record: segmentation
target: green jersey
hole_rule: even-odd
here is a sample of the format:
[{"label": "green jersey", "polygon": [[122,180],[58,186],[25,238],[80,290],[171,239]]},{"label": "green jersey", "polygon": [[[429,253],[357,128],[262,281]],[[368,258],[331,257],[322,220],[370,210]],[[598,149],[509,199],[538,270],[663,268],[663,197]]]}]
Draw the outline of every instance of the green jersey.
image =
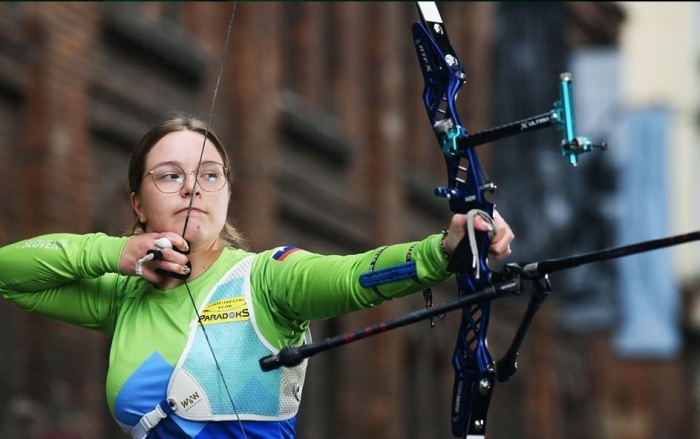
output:
[{"label": "green jersey", "polygon": [[[187,284],[192,294],[192,300],[183,284],[169,290],[159,290],[141,277],[120,275],[119,264],[122,250],[128,238],[95,233],[86,235],[50,234],[12,244],[0,249],[0,294],[26,310],[68,323],[104,332],[112,337],[106,388],[109,407],[117,422],[127,431],[166,397],[168,383],[195,327],[247,321],[254,315],[253,333],[273,352],[289,345],[299,345],[305,342],[310,321],[338,316],[352,311],[374,306],[388,299],[404,296],[444,281],[450,276],[446,269],[447,263],[440,249],[441,235],[433,235],[421,241],[392,245],[352,256],[320,255],[292,247],[281,247],[255,254],[241,250],[225,248],[216,261],[201,275]],[[174,417],[158,425],[148,437],[206,438],[218,436],[239,437],[225,428],[233,422],[193,421]],[[292,418],[266,422],[244,422],[246,433],[259,431],[258,437],[293,437],[294,423]],[[216,289],[232,268],[245,260],[249,260],[239,296],[216,297]],[[363,287],[359,281],[362,275],[411,262],[411,276],[399,276],[377,286]],[[252,358],[249,369],[241,372],[248,382],[256,382],[256,374],[264,374],[257,365],[258,358]]]}]

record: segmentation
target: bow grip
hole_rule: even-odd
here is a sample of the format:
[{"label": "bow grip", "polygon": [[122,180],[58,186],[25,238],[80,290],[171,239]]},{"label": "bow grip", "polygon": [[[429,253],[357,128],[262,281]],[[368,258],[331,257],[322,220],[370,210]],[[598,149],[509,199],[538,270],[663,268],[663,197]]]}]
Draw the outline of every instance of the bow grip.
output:
[{"label": "bow grip", "polygon": [[[450,257],[448,262],[447,271],[453,273],[462,273],[468,271],[470,266],[472,265],[474,256],[471,249],[468,235],[465,235],[460,241]],[[475,239],[477,243],[477,248],[481,249],[485,246],[490,246],[491,236],[489,232],[475,231]]]}]

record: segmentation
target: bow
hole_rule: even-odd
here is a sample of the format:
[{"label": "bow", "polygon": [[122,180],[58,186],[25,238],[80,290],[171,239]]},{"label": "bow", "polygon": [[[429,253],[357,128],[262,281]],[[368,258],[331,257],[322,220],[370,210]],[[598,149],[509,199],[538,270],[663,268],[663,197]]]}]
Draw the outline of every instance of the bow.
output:
[{"label": "bow", "polygon": [[[435,195],[448,198],[450,210],[455,213],[484,212],[487,219],[493,216],[494,204],[487,200],[486,193],[495,191],[495,185],[486,179],[474,148],[465,148],[459,143],[469,135],[461,123],[455,107],[458,92],[467,77],[463,66],[450,44],[445,27],[435,4],[430,2],[419,2],[418,7],[422,20],[413,25],[413,38],[425,83],[423,99],[428,116],[446,162],[447,170],[447,186],[436,188]],[[461,436],[466,429],[470,413],[479,420],[467,430],[483,431],[488,406],[496,374],[491,366],[493,362],[486,346],[486,338],[490,309],[490,300],[483,300],[462,308],[462,316],[453,357],[453,366],[455,373],[452,403],[452,433]],[[486,258],[489,242],[488,237],[481,236],[477,239],[471,267],[465,269],[450,261],[450,271],[455,271],[459,298],[490,286],[490,273]]]},{"label": "bow", "polygon": [[[483,132],[469,134],[460,121],[456,108],[457,93],[466,80],[464,67],[450,43],[444,23],[434,2],[417,2],[421,20],[413,25],[413,38],[425,84],[423,98],[428,117],[446,162],[447,172],[447,186],[437,188],[434,194],[448,199],[451,212],[457,213],[485,212],[490,218],[493,214],[494,204],[487,199],[487,194],[496,190],[496,185],[487,179],[476,154],[476,146],[513,135],[553,126],[563,131],[561,149],[570,164],[576,165],[580,154],[590,151],[596,146],[605,149],[605,144],[595,145],[590,139],[576,136],[571,87],[572,76],[566,72],[560,76],[560,99],[549,112]],[[507,375],[505,366],[509,361],[494,364],[486,344],[486,338],[490,309],[490,299],[485,299],[462,308],[462,316],[453,357],[455,376],[452,401],[452,434],[459,437],[484,436],[488,407],[496,378],[502,379]],[[447,268],[456,274],[458,297],[469,296],[492,287],[495,280],[502,280],[505,287],[519,289],[520,280],[515,276],[492,276],[487,261],[489,242],[488,236],[480,236],[471,243],[471,250],[465,247],[466,241],[461,242]],[[549,284],[541,283],[538,288],[537,301],[532,314],[546,296]],[[472,263],[468,264],[463,255],[471,253]]]}]

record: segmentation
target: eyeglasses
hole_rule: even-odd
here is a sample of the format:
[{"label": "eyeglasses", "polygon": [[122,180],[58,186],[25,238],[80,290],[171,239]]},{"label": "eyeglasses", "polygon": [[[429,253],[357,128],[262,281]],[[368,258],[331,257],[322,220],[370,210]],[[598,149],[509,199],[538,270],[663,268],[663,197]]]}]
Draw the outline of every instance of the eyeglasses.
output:
[{"label": "eyeglasses", "polygon": [[[151,175],[156,188],[163,193],[174,193],[179,192],[185,183],[187,173],[194,173],[197,171],[184,171],[179,165],[168,163],[157,166],[147,173],[146,177]],[[226,174],[227,170],[222,164],[213,162],[201,163],[196,185],[206,192],[215,192],[220,190],[226,185]]]}]

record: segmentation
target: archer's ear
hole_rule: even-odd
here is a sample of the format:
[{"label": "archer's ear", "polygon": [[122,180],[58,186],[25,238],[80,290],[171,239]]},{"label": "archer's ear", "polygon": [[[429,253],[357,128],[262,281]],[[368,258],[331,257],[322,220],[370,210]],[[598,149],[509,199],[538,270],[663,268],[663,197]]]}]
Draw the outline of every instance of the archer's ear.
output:
[{"label": "archer's ear", "polygon": [[147,217],[141,201],[139,196],[133,191],[130,196],[132,207],[138,219],[141,224],[145,224],[147,221]]}]

